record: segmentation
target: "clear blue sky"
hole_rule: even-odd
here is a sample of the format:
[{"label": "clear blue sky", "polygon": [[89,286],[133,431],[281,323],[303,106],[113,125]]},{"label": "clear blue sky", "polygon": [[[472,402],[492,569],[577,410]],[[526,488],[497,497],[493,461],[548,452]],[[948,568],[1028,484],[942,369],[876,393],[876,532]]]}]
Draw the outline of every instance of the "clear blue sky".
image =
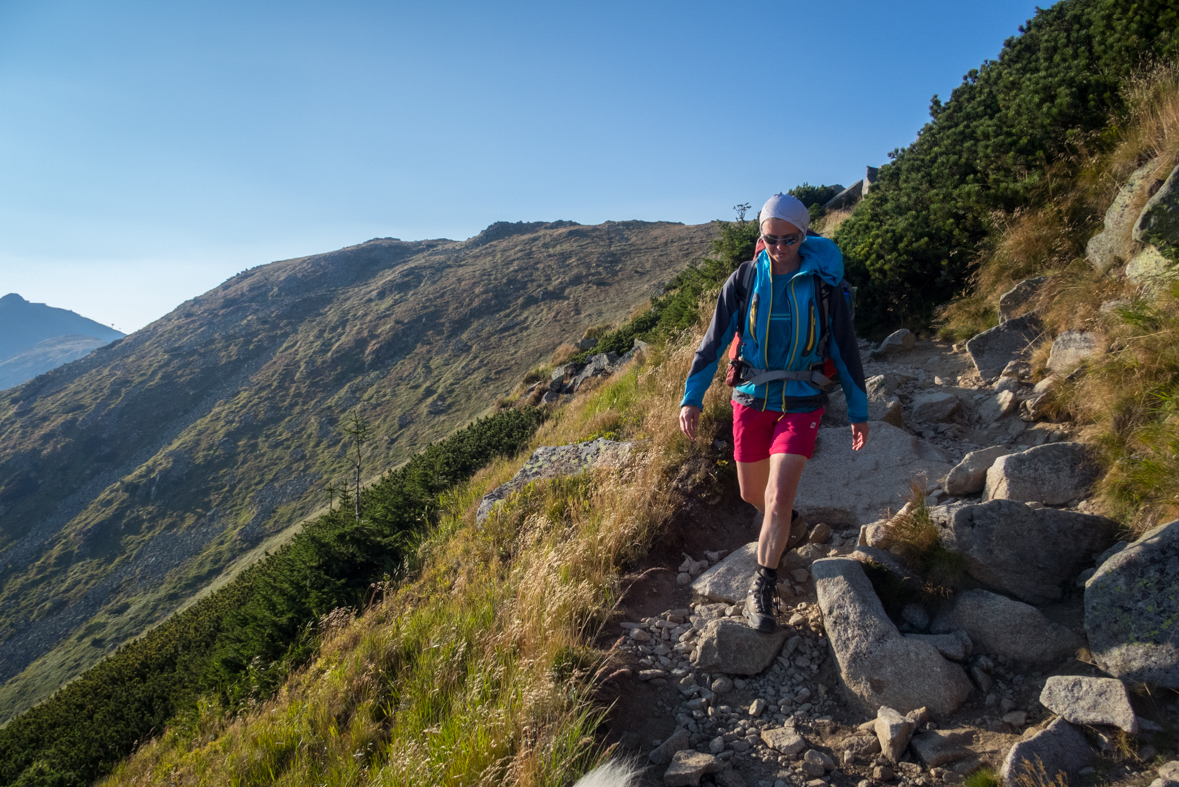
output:
[{"label": "clear blue sky", "polygon": [[129,333],[247,267],[325,251],[377,237],[465,239],[496,220],[665,220],[695,223],[732,216],[732,207],[805,182],[850,184],[915,138],[935,92],[945,100],[967,70],[996,55],[1036,6],[1025,0],[899,2],[298,2],[137,2],[125,0],[0,0],[0,290],[74,311]]}]

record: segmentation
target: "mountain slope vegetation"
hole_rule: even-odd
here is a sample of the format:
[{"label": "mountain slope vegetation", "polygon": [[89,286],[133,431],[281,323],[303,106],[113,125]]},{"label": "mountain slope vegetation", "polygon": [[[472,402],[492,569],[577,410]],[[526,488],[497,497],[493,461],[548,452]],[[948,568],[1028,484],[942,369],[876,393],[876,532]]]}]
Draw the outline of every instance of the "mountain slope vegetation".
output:
[{"label": "mountain slope vegetation", "polygon": [[624,316],[708,247],[713,227],[624,221],[591,226],[558,223],[498,223],[466,242],[379,239],[335,252],[264,265],[241,274],[136,333],[74,363],[0,394],[0,675],[0,719],[28,706],[207,587],[289,538],[288,530],[323,506],[325,485],[341,482],[349,472],[341,426],[354,413],[371,425],[365,476],[372,478],[479,415],[564,338]]},{"label": "mountain slope vegetation", "polygon": [[833,236],[847,257],[849,279],[860,284],[857,318],[862,328],[877,333],[902,325],[917,327],[928,325],[937,306],[962,293],[1005,214],[1052,199],[1052,167],[1103,142],[1093,137],[1125,106],[1120,89],[1126,78],[1157,61],[1179,55],[1179,3],[1174,0],[1065,0],[1041,11],[1004,45],[998,58],[970,71],[945,103],[933,96],[930,121],[911,145],[892,154],[893,162],[880,168],[878,183]]},{"label": "mountain slope vegetation", "polygon": [[[699,440],[690,444],[678,431],[676,416],[683,377],[721,281],[753,250],[755,223],[721,223],[712,256],[680,273],[653,307],[601,336],[602,348],[627,347],[637,336],[656,343],[645,359],[550,414],[520,453],[496,459],[470,480],[456,475],[408,503],[371,507],[372,515],[421,516],[416,538],[395,543],[393,527],[330,518],[295,549],[278,552],[299,559],[301,586],[268,560],[157,630],[203,620],[225,628],[198,635],[211,659],[198,668],[211,683],[159,706],[145,693],[157,734],[125,761],[115,762],[135,745],[124,736],[104,750],[76,752],[83,745],[54,731],[82,713],[99,718],[121,698],[86,705],[86,692],[70,687],[0,730],[0,761],[21,758],[5,776],[22,785],[75,784],[110,771],[107,784],[474,784],[567,785],[601,756],[595,737],[604,710],[594,700],[604,659],[595,636],[619,597],[622,575],[639,565],[677,512],[676,481],[689,474],[705,485],[734,483],[707,447],[728,428],[727,390],[716,384],[706,397]],[[1171,4],[1068,0],[1043,12],[943,106],[935,102],[935,121],[835,232],[847,248],[866,326],[879,328],[928,319],[956,293],[969,290],[939,317],[956,339],[989,326],[996,294],[1023,275],[1049,274],[1042,306],[1051,331],[1094,317],[1103,299],[1123,295],[1120,283],[1094,276],[1079,253],[1131,157],[1174,154],[1174,143],[1151,150],[1124,143],[1142,128],[1119,77],[1096,89],[1106,74],[1131,75],[1153,56],[1172,53]],[[1139,491],[1174,469],[1176,290],[1151,301],[1137,296],[1108,319],[1118,320],[1110,367],[1079,376],[1062,394],[1060,417],[1088,418],[1124,456],[1141,458]],[[513,476],[532,448],[605,436],[641,441],[633,464],[624,469],[532,485],[478,527],[474,516],[480,495]],[[282,631],[227,616],[263,585],[280,602],[314,586],[314,605],[267,604]],[[372,576],[355,543],[382,544],[403,563],[364,594],[341,580],[351,569]],[[943,117],[958,118],[958,149],[920,148],[928,139],[950,144],[931,129]],[[1005,138],[1013,122],[989,122],[1015,104],[1028,114],[1018,140]],[[986,149],[977,172],[957,154],[976,143]],[[1134,498],[1156,513],[1171,510],[1173,499]],[[166,694],[167,681],[146,669],[137,679]],[[990,94],[973,90],[990,79],[1011,90]],[[290,476],[289,468],[275,468],[275,481]],[[270,572],[270,584],[247,584]]]}]

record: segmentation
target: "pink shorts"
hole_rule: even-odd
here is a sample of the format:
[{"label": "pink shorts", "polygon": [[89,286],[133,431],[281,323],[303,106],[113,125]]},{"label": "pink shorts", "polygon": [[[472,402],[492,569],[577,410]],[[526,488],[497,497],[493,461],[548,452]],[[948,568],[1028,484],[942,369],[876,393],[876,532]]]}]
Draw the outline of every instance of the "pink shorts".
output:
[{"label": "pink shorts", "polygon": [[789,454],[800,455],[810,459],[813,455],[820,420],[824,412],[822,407],[810,412],[785,414],[773,410],[760,411],[732,401],[733,410],[734,454],[736,462],[749,463],[765,460],[772,454]]}]

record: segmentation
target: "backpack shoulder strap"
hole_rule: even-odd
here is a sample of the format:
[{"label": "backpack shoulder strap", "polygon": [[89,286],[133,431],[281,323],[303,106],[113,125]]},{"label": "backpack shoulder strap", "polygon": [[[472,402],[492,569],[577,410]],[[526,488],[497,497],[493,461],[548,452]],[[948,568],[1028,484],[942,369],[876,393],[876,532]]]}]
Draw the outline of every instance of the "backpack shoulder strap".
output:
[{"label": "backpack shoulder strap", "polygon": [[742,263],[738,270],[740,274],[738,279],[740,283],[738,293],[741,318],[738,324],[738,335],[743,336],[744,329],[750,292],[756,271],[756,257],[752,260]]}]

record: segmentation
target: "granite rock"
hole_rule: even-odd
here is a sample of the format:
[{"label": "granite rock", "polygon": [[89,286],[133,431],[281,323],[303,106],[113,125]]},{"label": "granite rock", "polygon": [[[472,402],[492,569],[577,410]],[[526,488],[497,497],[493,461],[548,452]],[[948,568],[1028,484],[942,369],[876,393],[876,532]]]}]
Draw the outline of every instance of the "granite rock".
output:
[{"label": "granite rock", "polygon": [[1099,516],[1052,508],[1035,508],[1010,500],[994,500],[984,503],[959,502],[929,509],[929,517],[937,529],[940,542],[949,551],[964,557],[969,575],[992,588],[1012,594],[1029,603],[1041,603],[1063,597],[1063,589],[1092,560],[1092,555],[1106,549],[1112,541],[1116,523]]},{"label": "granite rock", "polygon": [[1125,680],[1155,684],[1179,690],[1179,642],[1175,639],[1179,626],[1179,529],[1179,519],[1155,528],[1103,562],[1085,586],[1085,628],[1095,662],[1109,675]]},{"label": "granite rock", "polygon": [[887,616],[859,562],[846,558],[829,558],[814,562],[812,568],[819,605],[830,644],[838,663],[841,681],[850,699],[868,712],[874,712],[883,704],[904,713],[925,706],[938,716],[952,713],[969,695],[971,685],[962,668],[945,660],[930,644],[904,638]]}]

